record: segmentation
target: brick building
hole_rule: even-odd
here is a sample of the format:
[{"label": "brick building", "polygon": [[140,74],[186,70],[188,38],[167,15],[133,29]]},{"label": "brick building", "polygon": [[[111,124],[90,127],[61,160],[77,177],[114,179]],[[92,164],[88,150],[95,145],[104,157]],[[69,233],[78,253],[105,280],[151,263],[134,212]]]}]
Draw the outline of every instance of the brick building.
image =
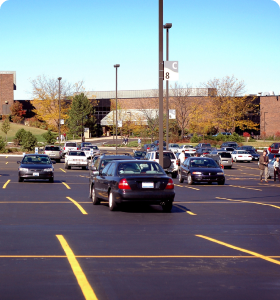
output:
[{"label": "brick building", "polygon": [[280,132],[280,96],[269,95],[267,96],[260,96],[260,135],[263,136],[274,136],[277,131]]},{"label": "brick building", "polygon": [[16,90],[16,72],[12,71],[0,71],[0,115],[9,115],[10,113],[10,108],[14,101],[14,90]]}]

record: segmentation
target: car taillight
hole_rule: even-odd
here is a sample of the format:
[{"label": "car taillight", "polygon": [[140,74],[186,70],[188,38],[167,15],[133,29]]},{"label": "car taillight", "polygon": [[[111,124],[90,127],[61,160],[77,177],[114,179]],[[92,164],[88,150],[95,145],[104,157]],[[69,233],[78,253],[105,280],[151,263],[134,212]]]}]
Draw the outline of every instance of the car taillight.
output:
[{"label": "car taillight", "polygon": [[168,183],[167,184],[165,189],[174,189],[174,184],[172,179],[169,179]]},{"label": "car taillight", "polygon": [[128,190],[130,190],[131,189],[126,179],[124,178],[125,179],[121,179],[118,186],[119,189]]},{"label": "car taillight", "polygon": [[232,159],[232,164],[233,162],[233,157]]},{"label": "car taillight", "polygon": [[179,160],[176,160],[176,165],[179,165]]},{"label": "car taillight", "polygon": [[44,154],[46,154],[46,151],[44,151]]},{"label": "car taillight", "polygon": [[79,150],[78,146],[77,149],[78,150]]},{"label": "car taillight", "polygon": [[65,146],[64,149],[65,151]]}]

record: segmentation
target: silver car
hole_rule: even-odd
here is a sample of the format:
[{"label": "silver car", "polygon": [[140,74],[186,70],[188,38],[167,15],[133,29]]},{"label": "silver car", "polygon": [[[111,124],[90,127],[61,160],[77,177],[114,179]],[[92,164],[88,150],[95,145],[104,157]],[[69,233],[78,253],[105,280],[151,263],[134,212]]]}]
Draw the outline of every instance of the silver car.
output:
[{"label": "silver car", "polygon": [[48,155],[50,158],[59,162],[62,157],[62,151],[60,146],[51,145],[47,145],[44,150],[44,154]]}]

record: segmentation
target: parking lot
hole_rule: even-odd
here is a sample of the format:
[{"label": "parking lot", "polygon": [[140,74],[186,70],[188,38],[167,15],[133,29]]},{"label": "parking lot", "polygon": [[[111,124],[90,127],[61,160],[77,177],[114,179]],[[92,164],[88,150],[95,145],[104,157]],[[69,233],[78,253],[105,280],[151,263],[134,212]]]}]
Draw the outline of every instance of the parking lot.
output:
[{"label": "parking lot", "polygon": [[89,194],[89,171],[79,169],[65,170],[63,162],[55,165],[54,183],[43,181],[32,181],[18,182],[17,162],[21,158],[0,156],[0,237],[1,299],[175,299],[280,299],[280,183],[271,179],[266,183],[260,183],[257,162],[245,163],[234,163],[233,169],[225,169],[226,179],[225,185],[216,185],[179,183],[178,179],[174,180],[176,193],[175,202],[171,213],[163,213],[160,206],[143,207],[127,205],[120,211],[113,212],[109,211],[107,202],[93,207]]}]

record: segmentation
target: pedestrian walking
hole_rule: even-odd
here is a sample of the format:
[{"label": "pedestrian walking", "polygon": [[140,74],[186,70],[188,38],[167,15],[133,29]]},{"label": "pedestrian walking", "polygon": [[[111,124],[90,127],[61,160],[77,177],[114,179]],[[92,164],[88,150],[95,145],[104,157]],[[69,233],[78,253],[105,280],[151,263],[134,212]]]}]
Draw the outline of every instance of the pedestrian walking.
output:
[{"label": "pedestrian walking", "polygon": [[128,143],[128,135],[126,138],[125,145],[129,144]]},{"label": "pedestrian walking", "polygon": [[260,155],[259,162],[260,175],[260,179],[261,183],[263,181],[262,178],[264,174],[265,182],[269,182],[267,181],[268,175],[268,167],[269,159],[267,155],[267,152],[265,151],[263,151],[263,155],[261,157]]},{"label": "pedestrian walking", "polygon": [[141,148],[141,137],[139,137],[138,140],[138,148]]},{"label": "pedestrian walking", "polygon": [[278,175],[278,179],[280,182],[280,166],[279,157],[277,157],[273,165],[274,169],[274,181],[276,181],[276,174]]},{"label": "pedestrian walking", "polygon": [[185,160],[186,159],[185,156],[185,151],[184,148],[179,156],[180,163],[180,167],[181,166]]}]

